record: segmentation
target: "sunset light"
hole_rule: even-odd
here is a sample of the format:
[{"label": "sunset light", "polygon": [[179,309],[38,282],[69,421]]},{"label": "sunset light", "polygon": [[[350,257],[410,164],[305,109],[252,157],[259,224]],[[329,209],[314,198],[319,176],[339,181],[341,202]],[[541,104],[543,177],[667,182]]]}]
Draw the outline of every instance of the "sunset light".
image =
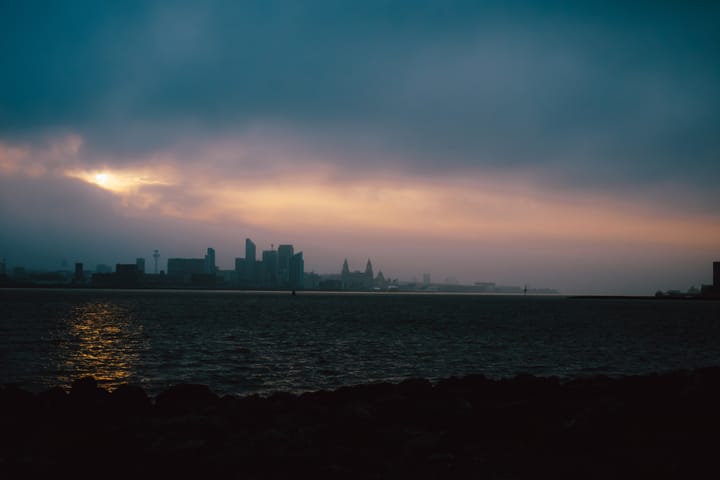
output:
[{"label": "sunset light", "polygon": [[142,196],[141,191],[143,187],[168,185],[170,183],[156,176],[164,174],[156,168],[139,167],[141,168],[97,172],[75,169],[65,171],[65,176],[71,178],[78,179],[113,193],[125,196]]},{"label": "sunset light", "polygon": [[95,183],[96,183],[100,186],[105,186],[108,180],[108,174],[104,173],[99,173],[95,175]]},{"label": "sunset light", "polygon": [[717,469],[714,453],[720,415],[720,2],[385,0],[212,0],[74,1],[4,0],[0,2],[0,424],[7,433],[0,445],[0,478],[52,478],[62,472],[107,472],[119,477],[376,478],[698,478]]},{"label": "sunset light", "polygon": [[[253,8],[230,3],[219,10],[201,4],[157,10],[138,6],[139,24],[119,14],[116,32],[100,35],[96,22],[86,23],[93,30],[61,44],[52,58],[83,59],[82,77],[73,89],[48,59],[29,72],[20,52],[8,52],[6,100],[2,100],[0,125],[0,205],[4,220],[2,252],[44,268],[71,257],[102,264],[101,244],[115,262],[154,247],[181,256],[206,244],[217,245],[223,268],[233,268],[242,238],[252,237],[265,247],[287,240],[305,241],[307,267],[331,273],[346,256],[387,258],[398,276],[412,278],[426,269],[463,282],[502,278],[519,283],[530,277],[564,290],[653,292],[661,275],[688,286],[706,283],[704,267],[720,245],[718,131],[720,106],[714,38],[718,31],[699,10],[667,11],[660,5],[620,23],[611,16],[591,14],[578,7],[561,19],[555,10],[528,6],[526,23],[498,8],[440,2],[434,8],[407,8],[392,28],[372,4],[353,15],[320,6],[301,8],[285,20],[267,14],[267,43],[254,46],[239,32],[254,32]],[[25,237],[46,224],[66,253],[36,245],[30,249]],[[18,40],[1,44],[27,46],[26,29],[5,29]],[[17,88],[36,78],[37,97]],[[325,13],[341,28],[326,32]],[[32,49],[26,56],[39,60],[44,56]],[[432,36],[422,33],[435,22]],[[229,30],[227,17],[238,23]]]}]

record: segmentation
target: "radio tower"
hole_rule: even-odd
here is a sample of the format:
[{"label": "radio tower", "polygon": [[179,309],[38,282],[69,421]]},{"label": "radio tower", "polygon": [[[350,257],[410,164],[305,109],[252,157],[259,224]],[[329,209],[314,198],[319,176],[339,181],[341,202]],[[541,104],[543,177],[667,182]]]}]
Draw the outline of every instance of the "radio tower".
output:
[{"label": "radio tower", "polygon": [[158,260],[160,256],[159,252],[156,248],[152,256],[154,260],[154,273],[157,274],[158,272]]}]

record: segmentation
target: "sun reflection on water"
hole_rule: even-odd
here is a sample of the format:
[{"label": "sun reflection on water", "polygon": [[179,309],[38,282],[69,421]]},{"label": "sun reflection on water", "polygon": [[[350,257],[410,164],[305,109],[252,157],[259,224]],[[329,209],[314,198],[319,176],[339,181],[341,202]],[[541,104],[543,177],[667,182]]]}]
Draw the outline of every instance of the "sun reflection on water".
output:
[{"label": "sun reflection on water", "polygon": [[133,322],[131,313],[121,306],[108,302],[90,302],[73,308],[67,319],[68,325],[67,334],[71,339],[61,353],[60,366],[61,376],[58,380],[67,386],[75,379],[85,376],[92,376],[105,388],[113,389],[122,384],[131,382],[135,375],[144,336],[142,324]]}]

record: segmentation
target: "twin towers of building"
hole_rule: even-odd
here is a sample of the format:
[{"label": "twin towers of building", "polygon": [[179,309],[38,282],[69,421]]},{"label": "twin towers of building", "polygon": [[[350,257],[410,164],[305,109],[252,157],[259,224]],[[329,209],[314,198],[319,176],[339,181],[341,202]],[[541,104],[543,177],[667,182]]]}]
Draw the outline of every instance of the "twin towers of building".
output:
[{"label": "twin towers of building", "polygon": [[383,288],[387,287],[387,283],[381,270],[378,274],[376,278],[373,274],[373,267],[369,258],[366,265],[365,271],[350,271],[347,259],[345,259],[342,267],[341,276],[341,288],[348,290],[364,290],[376,288]]}]

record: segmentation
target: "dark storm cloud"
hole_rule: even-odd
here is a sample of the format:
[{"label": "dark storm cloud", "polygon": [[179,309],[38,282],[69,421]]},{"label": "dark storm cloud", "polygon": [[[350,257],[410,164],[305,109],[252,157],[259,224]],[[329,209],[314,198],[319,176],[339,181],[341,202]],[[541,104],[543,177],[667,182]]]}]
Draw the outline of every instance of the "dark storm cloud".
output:
[{"label": "dark storm cloud", "polygon": [[340,152],[335,158],[359,168],[392,158],[405,159],[398,167],[434,172],[480,166],[539,170],[560,182],[581,185],[640,184],[678,180],[704,189],[717,201],[714,184],[720,173],[720,33],[717,28],[720,8],[699,3],[614,2],[506,2],[422,1],[304,2],[282,1],[242,2],[24,2],[4,2],[0,8],[0,57],[3,63],[0,87],[0,139],[7,141],[69,131],[84,135],[88,153],[143,152],[240,133],[251,127],[268,126],[305,139],[310,146]]}]

